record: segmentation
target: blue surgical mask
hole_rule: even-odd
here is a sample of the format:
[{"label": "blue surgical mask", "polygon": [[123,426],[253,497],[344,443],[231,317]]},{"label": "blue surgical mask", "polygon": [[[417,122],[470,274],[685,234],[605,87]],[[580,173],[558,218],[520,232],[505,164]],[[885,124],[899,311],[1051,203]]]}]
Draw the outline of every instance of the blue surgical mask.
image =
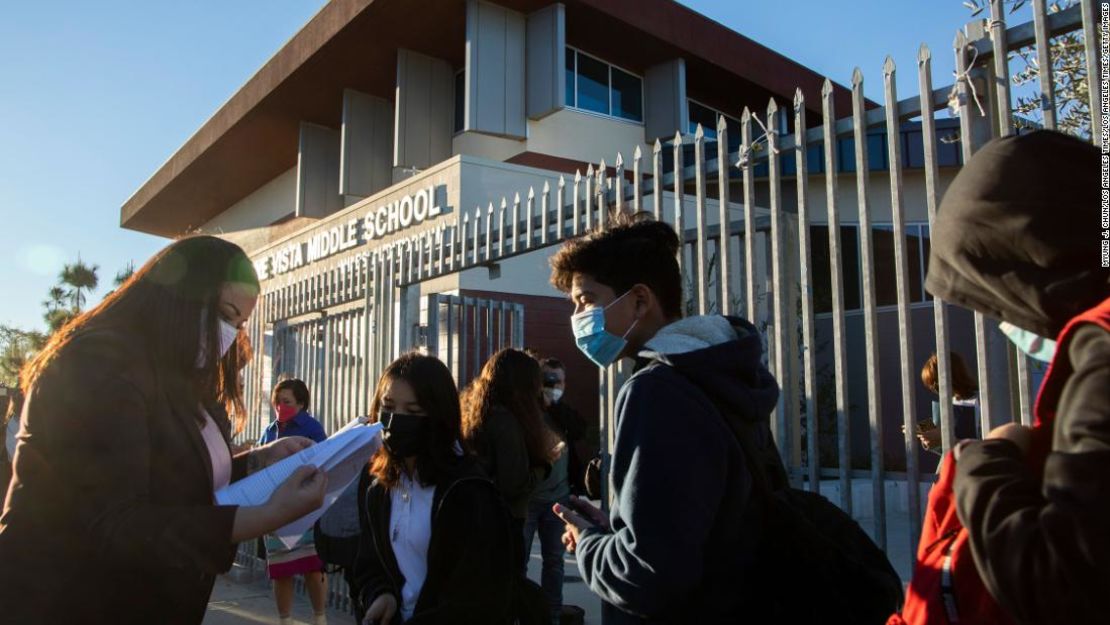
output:
[{"label": "blue surgical mask", "polygon": [[594,307],[571,316],[571,323],[577,346],[589,359],[600,367],[606,367],[613,363],[627,344],[626,337],[640,320],[636,319],[623,336],[617,336],[605,330],[605,316],[604,311],[622,299],[630,291],[626,292],[605,307]]},{"label": "blue surgical mask", "polygon": [[998,327],[1012,343],[1021,351],[1030,357],[1046,363],[1051,362],[1056,349],[1056,342],[1051,339],[1045,338],[1032,332],[1025,330],[1007,322],[1001,322]]}]

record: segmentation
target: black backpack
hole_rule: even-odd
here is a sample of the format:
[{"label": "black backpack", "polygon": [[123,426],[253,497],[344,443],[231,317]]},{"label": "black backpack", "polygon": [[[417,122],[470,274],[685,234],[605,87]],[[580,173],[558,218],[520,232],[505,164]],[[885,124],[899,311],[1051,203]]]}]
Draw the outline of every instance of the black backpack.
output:
[{"label": "black backpack", "polygon": [[782,460],[770,436],[769,425],[747,422],[721,411],[741,446],[753,481],[753,500],[758,502],[762,516],[755,560],[755,572],[745,590],[750,591],[753,622],[780,623],[841,623],[855,625],[884,624],[890,615],[899,611],[903,601],[903,584],[886,555],[850,515],[819,494],[790,487]]},{"label": "black backpack", "polygon": [[358,506],[367,486],[362,476],[351,483],[313,526],[314,543],[317,555],[329,568],[333,572],[338,569],[352,570],[357,555],[360,531]]}]

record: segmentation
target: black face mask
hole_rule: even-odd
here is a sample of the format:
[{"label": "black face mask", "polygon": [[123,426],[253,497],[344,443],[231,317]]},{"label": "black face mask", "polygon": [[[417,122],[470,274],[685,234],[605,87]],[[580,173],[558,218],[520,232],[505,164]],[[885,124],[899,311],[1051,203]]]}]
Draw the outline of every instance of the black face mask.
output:
[{"label": "black face mask", "polygon": [[379,415],[379,420],[383,426],[382,442],[387,452],[395,458],[405,458],[418,455],[420,451],[426,448],[429,435],[429,424],[427,416],[382,411]]}]

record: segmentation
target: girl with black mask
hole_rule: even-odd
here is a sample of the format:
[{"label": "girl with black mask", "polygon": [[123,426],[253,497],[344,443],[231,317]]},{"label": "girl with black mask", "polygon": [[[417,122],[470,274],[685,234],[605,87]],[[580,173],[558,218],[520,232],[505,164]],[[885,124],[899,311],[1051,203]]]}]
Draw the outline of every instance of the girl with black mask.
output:
[{"label": "girl with black mask", "polygon": [[359,507],[361,537],[353,575],[362,622],[382,625],[444,623],[508,623],[515,567],[512,561],[509,514],[494,485],[459,445],[461,415],[457,389],[448,368],[436,358],[410,352],[390,364],[379,381],[370,412],[383,426],[383,447],[371,460],[369,473],[362,478],[368,485]]}]

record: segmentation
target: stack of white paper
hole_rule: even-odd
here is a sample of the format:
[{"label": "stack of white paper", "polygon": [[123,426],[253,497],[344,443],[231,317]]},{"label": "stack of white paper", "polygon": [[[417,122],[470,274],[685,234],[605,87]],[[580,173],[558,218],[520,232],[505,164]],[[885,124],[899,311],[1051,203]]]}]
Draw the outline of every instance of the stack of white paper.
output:
[{"label": "stack of white paper", "polygon": [[323,506],[274,532],[290,549],[359,474],[381,444],[381,424],[365,425],[365,417],[353,421],[324,441],[312,446],[228,486],[214,493],[217,503],[223,505],[255,506],[265,504],[276,489],[298,468],[305,465],[317,466],[326,473],[328,481]]}]

